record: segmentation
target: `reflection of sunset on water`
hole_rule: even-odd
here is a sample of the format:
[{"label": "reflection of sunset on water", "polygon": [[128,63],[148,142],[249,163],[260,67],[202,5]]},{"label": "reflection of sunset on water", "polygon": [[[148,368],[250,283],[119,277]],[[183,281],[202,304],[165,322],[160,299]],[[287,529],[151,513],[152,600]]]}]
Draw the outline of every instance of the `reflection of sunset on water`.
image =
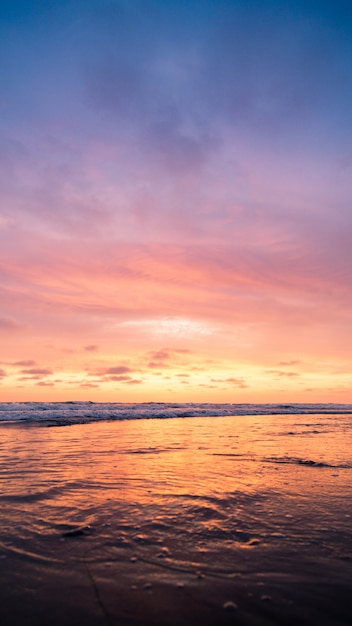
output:
[{"label": "reflection of sunset on water", "polygon": [[[326,585],[328,580],[334,579],[333,594],[342,588],[350,574],[349,560],[352,556],[350,537],[351,501],[351,438],[350,415],[266,415],[127,420],[56,427],[34,424],[2,424],[0,449],[3,483],[0,499],[3,531],[0,546],[3,590],[13,578],[13,588],[20,598],[18,612],[27,596],[23,579],[27,567],[37,567],[37,578],[29,577],[36,589],[35,598],[44,599],[47,579],[67,588],[72,578],[85,589],[91,602],[96,592],[104,599],[109,615],[117,614],[116,625],[121,623],[121,607],[138,612],[135,624],[155,624],[144,620],[163,605],[158,593],[165,593],[166,613],[172,604],[180,615],[180,625],[192,615],[199,616],[200,606],[211,597],[212,608],[206,604],[206,619],[223,619],[216,613],[228,597],[223,594],[235,593],[238,603],[243,606],[251,596],[250,614],[257,613],[261,595],[276,595],[285,605],[288,580],[292,594],[295,585]],[[150,593],[151,604],[142,620],[139,613],[145,598],[125,600],[132,589],[137,593]],[[182,611],[177,598],[181,588],[188,599]],[[259,597],[256,575],[264,577]],[[161,612],[160,624],[169,624],[167,616]],[[191,596],[201,594],[193,610]],[[116,601],[116,592],[123,595],[122,605]],[[48,610],[50,615],[57,600],[51,600]],[[77,610],[84,614],[78,595]],[[295,602],[295,608],[304,611],[304,605]],[[88,618],[93,620],[95,613],[91,607]],[[308,593],[305,602],[312,603],[312,596]],[[277,589],[277,580],[282,580],[282,589]],[[240,593],[238,585],[247,585]]]},{"label": "reflection of sunset on water", "polygon": [[331,440],[331,431],[337,420],[348,422],[350,416],[315,416],[287,415],[283,416],[247,416],[158,420],[135,420],[116,423],[98,423],[57,428],[33,427],[26,429],[14,427],[3,428],[2,449],[9,479],[4,486],[4,493],[15,494],[19,499],[33,496],[33,512],[37,505],[42,511],[48,503],[49,526],[51,513],[63,519],[69,510],[84,511],[93,507],[99,516],[99,507],[120,506],[153,507],[167,507],[167,502],[177,498],[180,515],[183,507],[183,498],[222,498],[237,492],[274,494],[288,492],[299,497],[302,502],[314,493],[329,493],[333,487],[334,498],[350,489],[350,470],[345,436],[341,427]]}]

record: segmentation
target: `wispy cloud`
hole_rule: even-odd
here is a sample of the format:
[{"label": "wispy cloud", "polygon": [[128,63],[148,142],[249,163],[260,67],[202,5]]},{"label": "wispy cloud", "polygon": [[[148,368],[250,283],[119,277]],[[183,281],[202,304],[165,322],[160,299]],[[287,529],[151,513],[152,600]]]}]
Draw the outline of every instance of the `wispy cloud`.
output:
[{"label": "wispy cloud", "polygon": [[99,349],[100,348],[96,345],[93,344],[91,345],[84,346],[84,350],[88,352],[97,352]]},{"label": "wispy cloud", "polygon": [[0,317],[0,332],[15,332],[19,330],[22,328],[20,323],[11,318]]},{"label": "wispy cloud", "polygon": [[269,374],[272,374],[277,376],[282,377],[294,378],[300,376],[300,374],[296,372],[289,371],[275,370],[267,370],[268,375]]},{"label": "wispy cloud", "polygon": [[45,376],[52,375],[53,373],[52,369],[46,368],[32,368],[28,369],[24,369],[19,373],[26,375],[36,375]]},{"label": "wispy cloud", "polygon": [[116,366],[107,368],[100,373],[105,376],[108,375],[124,374],[128,373],[132,371],[130,367],[122,365],[121,365]]},{"label": "wispy cloud", "polygon": [[11,363],[12,366],[17,367],[31,367],[36,365],[36,362],[33,360],[29,359],[27,360],[22,360]]},{"label": "wispy cloud", "polygon": [[219,383],[233,386],[241,388],[246,388],[249,386],[243,378],[229,377],[227,378],[219,378],[221,379],[215,378],[211,378],[211,382],[214,383]]},{"label": "wispy cloud", "polygon": [[54,387],[55,385],[56,384],[52,381],[40,381],[36,383],[37,386],[46,387]]},{"label": "wispy cloud", "polygon": [[300,361],[296,360],[292,360],[290,361],[283,361],[279,362],[278,366],[288,366],[299,365],[300,363]]}]

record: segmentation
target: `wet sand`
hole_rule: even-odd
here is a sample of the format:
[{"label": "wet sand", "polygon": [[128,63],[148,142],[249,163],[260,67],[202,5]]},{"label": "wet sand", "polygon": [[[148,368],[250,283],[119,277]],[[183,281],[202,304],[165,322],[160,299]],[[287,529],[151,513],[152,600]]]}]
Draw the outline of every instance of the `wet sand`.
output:
[{"label": "wet sand", "polygon": [[205,572],[170,571],[150,562],[102,560],[98,553],[88,559],[82,547],[85,539],[77,538],[61,553],[60,564],[31,562],[20,559],[1,564],[0,618],[3,625],[69,625],[101,626],[110,625],[161,625],[232,624],[255,625],[284,624],[289,625],[304,624],[334,626],[351,624],[352,606],[350,575],[351,565],[334,567],[322,560],[312,564],[307,572],[302,571],[302,562],[298,556],[284,571],[280,562],[271,574],[258,572],[233,576],[210,575]]},{"label": "wet sand", "polygon": [[1,428],[2,484],[1,506],[2,532],[0,551],[0,623],[4,626],[197,625],[296,625],[351,626],[352,618],[351,470],[348,460],[350,443],[345,426],[339,434],[328,419],[312,422],[295,417],[291,424],[284,420],[230,419],[151,421],[138,424],[92,424],[64,428],[8,427]]}]

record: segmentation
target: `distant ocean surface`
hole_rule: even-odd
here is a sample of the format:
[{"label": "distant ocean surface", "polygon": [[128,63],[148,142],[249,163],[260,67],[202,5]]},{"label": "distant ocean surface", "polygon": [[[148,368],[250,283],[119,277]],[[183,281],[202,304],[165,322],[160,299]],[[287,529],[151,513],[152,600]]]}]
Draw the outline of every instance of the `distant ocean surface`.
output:
[{"label": "distant ocean surface", "polygon": [[66,402],[44,402],[0,403],[0,422],[32,422],[56,425],[65,425],[103,421],[146,419],[157,419],[178,418],[257,415],[272,415],[295,414],[299,415],[312,414],[352,414],[352,404],[333,404],[329,403],[301,404],[241,404],[219,403],[170,403],[154,402],[130,404],[124,403],[101,403],[73,401]]}]

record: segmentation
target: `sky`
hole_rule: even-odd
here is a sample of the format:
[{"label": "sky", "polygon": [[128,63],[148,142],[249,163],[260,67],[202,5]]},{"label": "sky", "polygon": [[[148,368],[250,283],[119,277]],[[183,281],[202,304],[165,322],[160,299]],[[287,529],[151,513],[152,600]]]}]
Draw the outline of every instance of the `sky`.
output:
[{"label": "sky", "polygon": [[352,5],[350,0],[133,0],[1,0],[0,11],[0,401],[46,401],[77,400],[139,402],[147,401],[244,402],[352,402]]}]

